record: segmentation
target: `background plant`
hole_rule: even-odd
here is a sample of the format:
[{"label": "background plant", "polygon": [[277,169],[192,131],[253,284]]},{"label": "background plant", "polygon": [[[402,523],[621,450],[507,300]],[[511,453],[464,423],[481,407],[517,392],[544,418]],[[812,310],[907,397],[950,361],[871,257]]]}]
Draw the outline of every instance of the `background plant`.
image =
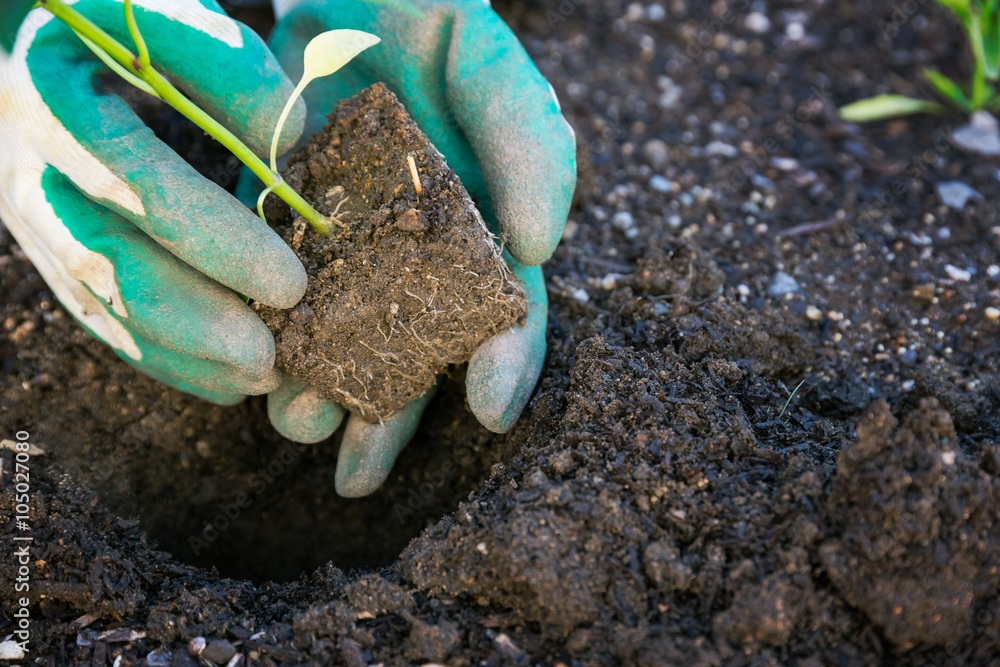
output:
[{"label": "background plant", "polygon": [[[995,110],[1000,108],[1000,100],[995,85],[1000,77],[1000,0],[937,0],[940,4],[952,11],[958,18],[962,25],[970,46],[974,61],[974,69],[969,84],[962,86],[935,69],[925,68],[923,73],[928,83],[944,101],[968,113],[984,109]],[[869,122],[919,113],[942,113],[946,107],[936,102],[913,98],[902,95],[881,95],[853,103],[842,108],[841,115],[845,120],[853,122]]]}]

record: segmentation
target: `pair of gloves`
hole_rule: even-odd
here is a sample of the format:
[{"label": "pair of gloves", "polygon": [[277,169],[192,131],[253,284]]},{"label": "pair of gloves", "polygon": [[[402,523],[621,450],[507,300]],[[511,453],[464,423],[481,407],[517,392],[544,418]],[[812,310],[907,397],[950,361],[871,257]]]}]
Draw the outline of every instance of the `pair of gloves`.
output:
[{"label": "pair of gloves", "polygon": [[[307,276],[295,255],[271,229],[235,198],[200,175],[154,136],[119,97],[98,92],[93,81],[105,68],[67,27],[42,9],[34,9],[20,27],[11,54],[0,53],[0,217],[65,308],[85,328],[137,369],[175,388],[226,406],[248,395],[267,394],[269,419],[281,434],[299,442],[317,442],[330,436],[345,417],[345,410],[274,367],[274,338],[237,293],[277,308],[292,308],[304,294]],[[250,29],[227,17],[214,0],[134,0],[136,17],[156,68],[259,154],[266,155],[277,117],[301,74],[303,48],[315,34],[338,27],[368,31],[383,40],[335,75],[312,83],[284,133],[282,151],[321,128],[337,101],[383,80],[443,153],[511,253],[508,261],[530,298],[528,321],[486,341],[470,360],[466,383],[469,404],[483,426],[502,433],[515,423],[536,382],[544,360],[547,299],[539,264],[550,256],[560,238],[575,183],[575,140],[551,89],[505,24],[482,0],[416,0],[423,16],[369,0],[275,0],[278,22],[268,48]],[[355,498],[372,492],[385,480],[396,457],[414,433],[431,391],[379,425],[349,417],[337,465],[336,490]],[[121,42],[131,45],[121,0],[78,0],[72,6]],[[245,174],[239,188],[241,199],[252,202],[263,185]]]}]

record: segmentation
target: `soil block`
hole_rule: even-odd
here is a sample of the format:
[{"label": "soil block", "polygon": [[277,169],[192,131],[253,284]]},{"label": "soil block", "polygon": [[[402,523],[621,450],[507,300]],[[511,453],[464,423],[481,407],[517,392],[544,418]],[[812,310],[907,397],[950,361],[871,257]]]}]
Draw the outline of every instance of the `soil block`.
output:
[{"label": "soil block", "polygon": [[[527,315],[527,301],[462,183],[395,97],[383,84],[375,84],[352,98],[341,101],[325,127],[291,159],[282,177],[324,215],[334,216],[344,225],[327,238],[315,233],[279,199],[269,196],[265,209],[269,221],[302,260],[310,279],[304,299],[292,310],[278,310],[259,304],[253,305],[275,336],[277,365],[370,422],[385,418],[429,389],[448,365],[466,362],[481,343]],[[412,156],[420,184],[419,193],[410,166]]]}]

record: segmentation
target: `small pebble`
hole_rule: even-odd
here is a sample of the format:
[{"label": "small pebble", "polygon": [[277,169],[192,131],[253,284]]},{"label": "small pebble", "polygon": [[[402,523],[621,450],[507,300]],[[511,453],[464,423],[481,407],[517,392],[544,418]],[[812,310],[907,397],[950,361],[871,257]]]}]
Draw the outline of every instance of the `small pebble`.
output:
[{"label": "small pebble", "polygon": [[494,643],[497,648],[507,658],[518,663],[526,659],[527,655],[523,650],[512,641],[508,635],[501,633],[494,638]]},{"label": "small pebble", "polygon": [[774,276],[770,285],[767,290],[767,293],[772,296],[781,296],[800,291],[800,286],[794,277],[783,271],[779,271]]},{"label": "small pebble", "polygon": [[161,648],[147,654],[146,659],[146,663],[148,667],[170,667],[173,663],[173,657],[168,650]]},{"label": "small pebble", "polygon": [[632,214],[626,211],[622,211],[614,214],[611,222],[614,227],[620,230],[627,230],[632,228],[636,225]]},{"label": "small pebble", "polygon": [[188,644],[188,652],[190,655],[195,657],[201,654],[206,645],[206,641],[204,637],[198,636],[191,639]]},{"label": "small pebble", "polygon": [[771,159],[771,165],[779,170],[788,172],[797,170],[800,166],[799,162],[796,159],[787,157],[775,157]]},{"label": "small pebble", "polygon": [[236,654],[236,650],[232,643],[227,640],[222,640],[216,639],[209,642],[200,655],[203,658],[217,664],[226,664]]},{"label": "small pebble", "polygon": [[579,223],[572,220],[568,220],[565,225],[562,236],[562,240],[567,241],[571,240],[575,237],[579,230]]},{"label": "small pebble", "polygon": [[819,321],[823,315],[821,310],[815,306],[811,305],[807,307],[805,313],[807,318],[814,321]]},{"label": "small pebble", "polygon": [[402,213],[396,220],[396,227],[401,230],[411,232],[422,231],[428,229],[429,223],[423,213],[411,208]]},{"label": "small pebble", "polygon": [[288,318],[294,323],[298,324],[310,321],[314,316],[314,310],[304,301],[296,305],[288,314]]},{"label": "small pebble", "polygon": [[971,116],[970,123],[955,130],[952,138],[957,145],[968,151],[988,156],[1000,155],[1000,130],[997,119],[986,111],[978,111]]},{"label": "small pebble", "polygon": [[725,142],[714,140],[705,146],[704,150],[706,155],[712,156],[735,157],[738,153],[737,148]]},{"label": "small pebble", "polygon": [[11,640],[0,642],[0,660],[19,660],[25,658],[25,653],[17,643]]},{"label": "small pebble", "polygon": [[680,227],[682,223],[682,219],[680,215],[673,214],[667,217],[667,223],[671,228],[676,229]]},{"label": "small pebble", "polygon": [[617,285],[617,281],[623,277],[623,275],[618,273],[609,273],[602,278],[600,282],[601,288],[609,291],[614,289]]},{"label": "small pebble", "polygon": [[955,451],[950,450],[941,453],[941,458],[943,463],[950,466],[954,464],[957,456]]},{"label": "small pebble", "polygon": [[644,162],[650,165],[653,169],[658,170],[666,166],[669,159],[669,149],[666,143],[659,139],[651,139],[644,144],[641,152]]},{"label": "small pebble", "polygon": [[989,320],[994,321],[1000,319],[1000,309],[993,307],[987,307],[984,312],[986,316]]},{"label": "small pebble", "polygon": [[764,13],[755,11],[747,15],[744,21],[744,24],[747,29],[758,34],[765,34],[771,30],[771,21]]},{"label": "small pebble", "polygon": [[921,300],[930,301],[934,300],[935,288],[934,284],[923,284],[915,287],[912,291],[912,295],[916,298]]},{"label": "small pebble", "polygon": [[991,278],[996,278],[1000,273],[1000,266],[994,264],[987,267],[986,271],[987,275]]},{"label": "small pebble", "polygon": [[676,108],[680,103],[683,92],[683,88],[678,85],[669,77],[662,76],[657,79],[657,84],[661,91],[661,94],[658,99],[658,105],[665,110],[670,110]]},{"label": "small pebble", "polygon": [[946,264],[944,268],[950,279],[957,282],[968,282],[971,278],[971,274],[969,271],[961,269],[950,264]]},{"label": "small pebble", "polygon": [[[199,439],[195,444],[196,451],[200,456],[204,458],[208,458],[212,456],[212,452],[210,444],[204,439]],[[204,641],[202,638],[202,649],[204,646]]]},{"label": "small pebble", "polygon": [[936,186],[937,192],[943,203],[950,208],[959,211],[963,210],[970,199],[982,200],[983,198],[981,194],[963,182],[957,181],[939,182]]},{"label": "small pebble", "polygon": [[903,391],[908,391],[912,390],[915,385],[915,380],[907,380],[902,383],[902,387]]},{"label": "small pebble", "polygon": [[666,10],[661,4],[655,3],[647,7],[646,12],[646,18],[651,21],[662,21],[666,16]]},{"label": "small pebble", "polygon": [[668,193],[672,191],[674,186],[672,182],[660,175],[655,175],[650,178],[649,184],[651,188],[659,192]]},{"label": "small pebble", "polygon": [[584,303],[584,304],[589,302],[589,295],[584,288],[578,288],[572,292],[571,297],[580,303]]}]

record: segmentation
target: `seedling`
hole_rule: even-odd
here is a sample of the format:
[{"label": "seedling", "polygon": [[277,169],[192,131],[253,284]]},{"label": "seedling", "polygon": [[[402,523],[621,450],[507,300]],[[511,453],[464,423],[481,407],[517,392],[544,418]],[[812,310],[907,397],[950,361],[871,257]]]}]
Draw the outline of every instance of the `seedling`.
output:
[{"label": "seedling", "polygon": [[376,36],[358,30],[333,30],[318,35],[306,46],[304,59],[305,67],[302,79],[289,99],[276,126],[272,140],[269,166],[260,160],[244,143],[185,96],[152,66],[148,50],[137,24],[131,0],[124,0],[127,26],[138,53],[134,53],[78,12],[61,0],[39,0],[37,5],[43,7],[69,26],[94,53],[113,70],[134,86],[163,100],[229,149],[263,181],[266,187],[258,203],[258,210],[263,218],[262,200],[270,191],[277,195],[308,222],[314,231],[327,237],[339,220],[321,214],[287,184],[277,172],[276,153],[281,130],[295,102],[309,83],[314,79],[334,73],[361,52],[380,41]]},{"label": "seedling", "polygon": [[777,418],[778,421],[781,421],[793,399],[800,389],[805,383],[808,378],[801,380],[798,384],[790,394],[784,405],[781,410]]},{"label": "seedling", "polygon": [[[959,19],[968,38],[976,66],[970,82],[965,88],[938,71],[930,68],[924,68],[924,76],[936,93],[946,102],[968,113],[984,109],[995,110],[1000,109],[1000,99],[994,86],[1000,78],[1000,0],[937,0],[940,4],[951,10]],[[881,95],[856,102],[843,107],[840,112],[843,119],[852,122],[871,122],[920,113],[940,114],[945,111],[945,106],[936,102],[912,98],[901,95]]]}]

